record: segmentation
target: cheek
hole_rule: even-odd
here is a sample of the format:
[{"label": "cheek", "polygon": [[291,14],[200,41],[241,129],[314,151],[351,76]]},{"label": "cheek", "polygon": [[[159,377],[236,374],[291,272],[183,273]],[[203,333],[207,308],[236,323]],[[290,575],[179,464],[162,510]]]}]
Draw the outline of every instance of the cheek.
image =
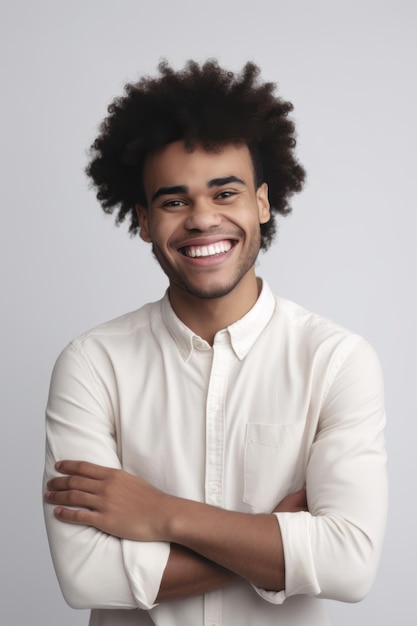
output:
[{"label": "cheek", "polygon": [[253,232],[257,231],[260,227],[260,216],[257,207],[252,207],[252,209],[243,210],[233,216],[236,223],[240,225],[240,227],[249,232]]},{"label": "cheek", "polygon": [[166,239],[168,230],[164,220],[160,220],[152,219],[149,224],[149,231],[153,242],[160,242]]},{"label": "cheek", "polygon": [[169,249],[169,243],[175,236],[178,231],[178,226],[174,220],[161,220],[152,225],[150,230],[152,242],[158,247],[162,249]]}]

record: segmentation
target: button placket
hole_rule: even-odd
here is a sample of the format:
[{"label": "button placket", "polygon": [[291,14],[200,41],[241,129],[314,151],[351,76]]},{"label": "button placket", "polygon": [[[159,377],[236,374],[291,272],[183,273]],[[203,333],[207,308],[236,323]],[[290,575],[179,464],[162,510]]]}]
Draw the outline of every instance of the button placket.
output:
[{"label": "button placket", "polygon": [[228,345],[213,345],[213,357],[207,397],[206,424],[206,477],[205,490],[206,502],[218,506],[223,506],[224,436],[224,412],[226,383],[225,366],[230,356],[231,350]]},{"label": "button placket", "polygon": [[[206,465],[205,488],[205,502],[219,507],[224,507],[223,481],[224,477],[225,398],[227,389],[228,372],[235,355],[225,335],[224,341],[216,341],[213,347],[213,355],[206,402]],[[222,594],[220,590],[205,595],[204,626],[222,626]]]}]

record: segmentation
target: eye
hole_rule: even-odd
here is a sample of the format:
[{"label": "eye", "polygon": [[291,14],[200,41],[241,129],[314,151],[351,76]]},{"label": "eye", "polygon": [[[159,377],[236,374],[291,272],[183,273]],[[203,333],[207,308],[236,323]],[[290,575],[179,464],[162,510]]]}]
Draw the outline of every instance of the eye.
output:
[{"label": "eye", "polygon": [[164,202],[162,206],[165,208],[179,208],[185,205],[185,201],[180,199],[172,199],[165,202]]},{"label": "eye", "polygon": [[222,191],[217,194],[216,199],[225,200],[231,199],[232,198],[237,195],[237,192],[230,190],[226,190]]}]

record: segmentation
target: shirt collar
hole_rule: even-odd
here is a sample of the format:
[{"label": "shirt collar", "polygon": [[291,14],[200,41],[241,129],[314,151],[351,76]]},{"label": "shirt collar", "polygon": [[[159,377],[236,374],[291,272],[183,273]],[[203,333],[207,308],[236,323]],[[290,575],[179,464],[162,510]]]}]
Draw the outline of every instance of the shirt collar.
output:
[{"label": "shirt collar", "polygon": [[[263,280],[260,294],[255,304],[245,316],[217,333],[214,340],[222,341],[227,335],[237,357],[242,361],[272,317],[276,304],[275,299],[267,283]],[[195,348],[211,350],[210,345],[185,325],[177,316],[171,306],[167,290],[161,302],[162,318],[168,330],[176,343],[181,355],[186,362]]]}]

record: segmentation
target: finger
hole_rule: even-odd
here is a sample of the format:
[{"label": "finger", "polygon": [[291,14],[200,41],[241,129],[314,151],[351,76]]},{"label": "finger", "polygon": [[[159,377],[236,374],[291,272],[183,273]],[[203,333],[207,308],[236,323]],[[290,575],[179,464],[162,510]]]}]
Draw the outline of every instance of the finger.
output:
[{"label": "finger", "polygon": [[300,503],[303,503],[307,504],[306,493],[305,487],[295,492],[289,496],[295,499],[293,500],[296,501]]},{"label": "finger", "polygon": [[45,495],[46,501],[51,504],[75,507],[81,507],[91,509],[96,509],[98,504],[98,500],[96,496],[92,494],[74,490],[62,491],[50,491],[48,490]]},{"label": "finger", "polygon": [[294,512],[300,510],[308,511],[308,507],[306,494],[306,490],[303,488],[295,492],[288,495],[275,507],[274,512]]},{"label": "finger", "polygon": [[84,461],[72,460],[60,460],[55,465],[55,469],[63,474],[77,475],[98,480],[106,478],[108,475],[110,468],[100,465]]},{"label": "finger", "polygon": [[56,477],[48,481],[47,486],[48,491],[60,491],[75,490],[95,494],[99,492],[101,481],[94,479],[86,478],[82,476],[74,475],[66,475],[68,476]]},{"label": "finger", "polygon": [[68,509],[60,506],[54,509],[54,513],[55,517],[61,521],[74,524],[78,524],[82,525],[93,526],[99,529],[98,522],[98,514],[93,511],[84,510],[80,509]]},{"label": "finger", "polygon": [[306,493],[304,489],[303,489],[294,493],[289,496],[289,502],[290,502],[292,506],[297,507],[304,508],[307,506]]}]

